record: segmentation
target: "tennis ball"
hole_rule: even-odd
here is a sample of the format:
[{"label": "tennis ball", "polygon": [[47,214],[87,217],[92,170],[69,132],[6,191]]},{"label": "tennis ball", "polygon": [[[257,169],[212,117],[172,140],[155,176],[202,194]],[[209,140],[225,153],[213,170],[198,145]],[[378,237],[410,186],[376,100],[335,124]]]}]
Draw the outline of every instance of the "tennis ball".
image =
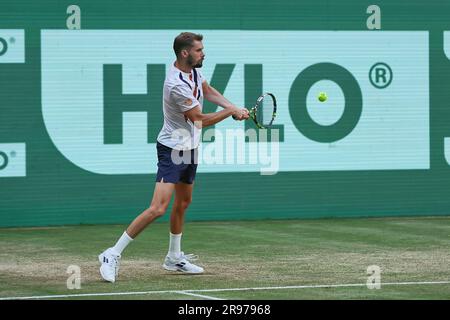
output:
[{"label": "tennis ball", "polygon": [[321,102],[323,102],[327,100],[327,96],[325,92],[320,92],[318,96],[318,100]]}]

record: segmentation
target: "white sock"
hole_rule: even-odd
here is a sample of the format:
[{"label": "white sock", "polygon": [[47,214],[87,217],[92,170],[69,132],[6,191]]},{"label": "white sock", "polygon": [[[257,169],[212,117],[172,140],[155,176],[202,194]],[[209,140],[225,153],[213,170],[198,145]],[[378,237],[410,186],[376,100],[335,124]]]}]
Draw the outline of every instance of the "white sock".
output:
[{"label": "white sock", "polygon": [[181,252],[181,239],[182,233],[178,234],[174,234],[170,233],[170,238],[169,249],[168,253],[169,257],[173,258],[177,258],[180,256]]},{"label": "white sock", "polygon": [[121,255],[123,250],[124,250],[129,243],[133,240],[125,231],[123,234],[112,249],[113,252],[118,255]]}]

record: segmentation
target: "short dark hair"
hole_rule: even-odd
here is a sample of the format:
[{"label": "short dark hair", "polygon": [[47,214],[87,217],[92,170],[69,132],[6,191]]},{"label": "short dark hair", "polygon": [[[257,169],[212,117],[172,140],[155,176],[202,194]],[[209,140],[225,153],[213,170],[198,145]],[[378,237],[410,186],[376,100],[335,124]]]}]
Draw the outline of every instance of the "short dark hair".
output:
[{"label": "short dark hair", "polygon": [[180,53],[183,49],[187,49],[192,47],[195,40],[198,41],[202,41],[203,37],[203,35],[189,32],[183,32],[176,37],[174,41],[173,48],[176,56],[178,57]]}]

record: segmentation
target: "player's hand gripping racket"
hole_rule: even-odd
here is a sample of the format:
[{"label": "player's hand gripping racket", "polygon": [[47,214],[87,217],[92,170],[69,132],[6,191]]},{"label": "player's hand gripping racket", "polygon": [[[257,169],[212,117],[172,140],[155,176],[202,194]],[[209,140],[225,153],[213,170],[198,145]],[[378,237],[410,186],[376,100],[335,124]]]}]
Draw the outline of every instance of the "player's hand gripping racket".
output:
[{"label": "player's hand gripping racket", "polygon": [[[254,122],[258,128],[262,129],[266,129],[271,127],[276,115],[277,108],[277,104],[275,96],[271,93],[264,93],[256,99],[256,103],[249,111],[249,116]],[[265,124],[262,123],[262,119],[270,119],[269,123]]]}]

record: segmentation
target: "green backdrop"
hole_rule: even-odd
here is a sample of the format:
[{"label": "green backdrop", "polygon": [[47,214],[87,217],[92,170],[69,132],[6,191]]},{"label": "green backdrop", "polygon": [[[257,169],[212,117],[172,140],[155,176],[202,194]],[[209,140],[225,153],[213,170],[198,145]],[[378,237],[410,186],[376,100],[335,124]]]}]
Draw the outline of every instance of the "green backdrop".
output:
[{"label": "green backdrop", "polygon": [[[450,1],[379,1],[381,30],[369,30],[367,24],[373,12],[366,13],[372,1],[254,1],[78,1],[5,1],[0,2],[0,227],[103,223],[127,223],[150,204],[156,169],[155,138],[162,124],[161,92],[165,71],[173,59],[172,40],[181,30],[203,33],[206,57],[202,71],[209,82],[237,104],[251,106],[261,91],[271,91],[278,97],[279,109],[276,123],[280,133],[278,173],[261,175],[258,165],[204,163],[200,165],[192,203],[187,218],[193,220],[292,218],[407,215],[450,215],[450,145],[445,145],[450,132],[450,85]],[[68,30],[67,20],[72,21],[73,13],[66,11],[71,4],[80,7],[81,30]],[[252,124],[238,124],[229,119],[215,129],[223,133],[228,128],[253,128]],[[326,91],[330,99],[321,105],[315,98],[318,91]],[[207,102],[204,107],[209,113],[217,108]],[[205,136],[204,149],[213,145]]]}]

